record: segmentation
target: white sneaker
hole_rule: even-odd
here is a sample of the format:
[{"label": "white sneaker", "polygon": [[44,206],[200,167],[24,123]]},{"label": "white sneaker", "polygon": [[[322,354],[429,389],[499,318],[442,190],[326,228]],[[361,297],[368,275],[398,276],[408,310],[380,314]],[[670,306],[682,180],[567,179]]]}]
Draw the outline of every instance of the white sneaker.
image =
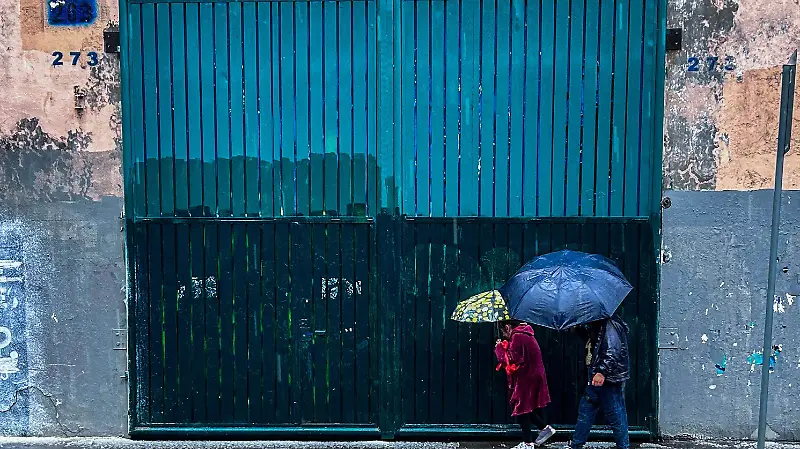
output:
[{"label": "white sneaker", "polygon": [[547,442],[550,438],[554,436],[556,433],[555,429],[548,425],[539,432],[537,437],[535,441],[535,446],[540,446]]},{"label": "white sneaker", "polygon": [[512,448],[513,449],[534,449],[534,445],[535,444],[522,442]]}]

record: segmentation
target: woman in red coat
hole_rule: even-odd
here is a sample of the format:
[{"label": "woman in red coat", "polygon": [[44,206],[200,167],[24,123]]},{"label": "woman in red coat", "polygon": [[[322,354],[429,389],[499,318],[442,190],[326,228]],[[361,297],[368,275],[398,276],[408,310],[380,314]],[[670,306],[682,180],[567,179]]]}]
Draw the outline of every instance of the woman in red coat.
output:
[{"label": "woman in red coat", "polygon": [[[542,411],[550,402],[550,398],[541,351],[531,326],[520,321],[512,320],[499,323],[505,340],[498,339],[495,349],[495,354],[499,362],[496,370],[505,369],[507,376],[510,395],[510,403],[512,410],[512,416],[517,418],[523,433],[523,442],[517,448],[529,448],[542,444],[555,434],[555,430],[547,424]],[[534,422],[540,430],[535,442],[532,435],[532,427]]]}]

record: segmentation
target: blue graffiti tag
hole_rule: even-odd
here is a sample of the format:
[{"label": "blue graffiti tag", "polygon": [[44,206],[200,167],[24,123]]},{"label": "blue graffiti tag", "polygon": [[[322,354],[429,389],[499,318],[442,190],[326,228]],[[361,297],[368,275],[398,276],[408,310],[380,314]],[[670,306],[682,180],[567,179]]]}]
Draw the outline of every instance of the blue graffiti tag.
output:
[{"label": "blue graffiti tag", "polygon": [[48,15],[48,24],[52,26],[84,26],[92,24],[96,20],[98,11],[97,7],[96,0],[46,0]]}]

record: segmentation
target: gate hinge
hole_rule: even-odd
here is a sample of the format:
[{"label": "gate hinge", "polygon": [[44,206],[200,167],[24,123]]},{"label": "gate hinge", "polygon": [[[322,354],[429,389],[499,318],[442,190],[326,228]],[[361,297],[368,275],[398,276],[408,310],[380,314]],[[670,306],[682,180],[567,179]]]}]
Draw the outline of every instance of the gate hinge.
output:
[{"label": "gate hinge", "polygon": [[666,349],[673,350],[680,349],[680,338],[677,328],[661,328],[659,331],[658,349]]},{"label": "gate hinge", "polygon": [[117,350],[127,350],[127,329],[112,329],[113,338],[112,343],[112,349]]},{"label": "gate hinge", "polygon": [[661,262],[664,264],[668,263],[671,261],[672,255],[671,251],[667,248],[662,248],[661,255]]}]

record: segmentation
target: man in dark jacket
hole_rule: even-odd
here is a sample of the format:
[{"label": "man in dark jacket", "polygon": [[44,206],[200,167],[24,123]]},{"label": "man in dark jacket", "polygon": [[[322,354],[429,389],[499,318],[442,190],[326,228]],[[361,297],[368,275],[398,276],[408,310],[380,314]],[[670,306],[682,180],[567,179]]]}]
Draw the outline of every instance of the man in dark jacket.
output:
[{"label": "man in dark jacket", "polygon": [[612,427],[617,449],[629,449],[628,425],[624,394],[625,383],[629,378],[629,361],[627,336],[628,326],[616,315],[609,319],[591,324],[588,329],[577,331],[583,334],[587,349],[586,360],[589,381],[579,405],[578,418],[571,444],[572,449],[582,449],[586,443],[592,426],[599,410],[603,409],[608,424]]}]

